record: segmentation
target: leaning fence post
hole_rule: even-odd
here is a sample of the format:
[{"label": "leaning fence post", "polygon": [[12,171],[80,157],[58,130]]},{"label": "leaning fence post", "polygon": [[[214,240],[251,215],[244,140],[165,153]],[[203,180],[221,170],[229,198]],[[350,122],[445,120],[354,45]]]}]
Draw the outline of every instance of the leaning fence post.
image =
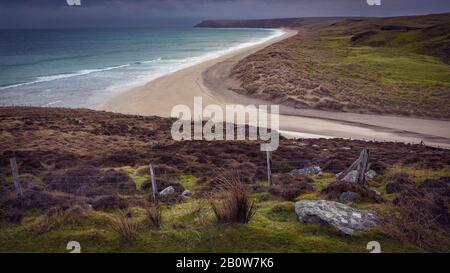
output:
[{"label": "leaning fence post", "polygon": [[158,193],[156,181],[155,174],[152,164],[150,162],[149,166],[151,181],[152,187],[153,201],[156,206],[158,202],[157,195]]},{"label": "leaning fence post", "polygon": [[272,186],[272,174],[271,170],[272,162],[272,158],[271,151],[267,150],[266,152],[267,164],[267,171],[269,187],[271,190]]},{"label": "leaning fence post", "polygon": [[363,149],[361,152],[360,158],[360,162],[357,171],[357,179],[358,183],[364,186],[365,184],[365,174],[367,170],[369,155],[368,149]]},{"label": "leaning fence post", "polygon": [[23,198],[23,192],[21,187],[19,174],[17,164],[15,156],[14,158],[11,158],[10,161],[12,171],[13,179],[14,186],[15,186],[18,197],[21,199]]},{"label": "leaning fence post", "polygon": [[363,149],[360,154],[357,160],[356,160],[352,163],[350,167],[349,167],[337,177],[337,180],[341,180],[345,178],[347,174],[354,170],[358,171],[357,172],[356,178],[356,182],[364,186],[365,184],[365,174],[367,170],[368,164],[369,154],[368,149]]}]

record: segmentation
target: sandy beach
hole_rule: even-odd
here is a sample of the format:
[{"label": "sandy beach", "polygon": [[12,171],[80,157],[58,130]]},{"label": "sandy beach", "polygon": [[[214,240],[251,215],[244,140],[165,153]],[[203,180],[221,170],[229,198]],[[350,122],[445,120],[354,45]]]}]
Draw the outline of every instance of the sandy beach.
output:
[{"label": "sandy beach", "polygon": [[[154,80],[141,87],[135,88],[119,95],[106,103],[101,109],[108,111],[128,114],[151,115],[169,117],[173,106],[180,104],[186,105],[193,109],[194,97],[202,96],[204,105],[213,104],[224,106],[226,104],[270,104],[270,102],[255,99],[238,94],[228,89],[235,84],[228,76],[231,69],[238,61],[267,46],[295,35],[298,31],[286,29],[283,35],[266,42],[232,52],[215,59],[204,62],[164,76]],[[436,120],[395,116],[349,113],[296,108],[280,106],[280,130],[285,136],[310,138],[314,137],[355,139],[412,143],[419,143],[423,140],[426,145],[450,148],[450,120]]]}]

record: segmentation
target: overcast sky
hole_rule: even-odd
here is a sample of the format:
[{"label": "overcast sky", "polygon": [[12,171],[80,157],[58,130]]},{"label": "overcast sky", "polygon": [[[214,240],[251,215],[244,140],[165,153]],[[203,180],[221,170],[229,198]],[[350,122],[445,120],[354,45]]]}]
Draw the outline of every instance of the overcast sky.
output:
[{"label": "overcast sky", "polygon": [[67,5],[66,0],[0,0],[0,28],[60,27],[90,27],[141,26],[190,26],[204,19],[245,19],[268,18],[326,16],[390,16],[450,12],[450,0],[381,0],[382,6],[369,6],[365,0],[81,0],[82,7],[71,7]]}]

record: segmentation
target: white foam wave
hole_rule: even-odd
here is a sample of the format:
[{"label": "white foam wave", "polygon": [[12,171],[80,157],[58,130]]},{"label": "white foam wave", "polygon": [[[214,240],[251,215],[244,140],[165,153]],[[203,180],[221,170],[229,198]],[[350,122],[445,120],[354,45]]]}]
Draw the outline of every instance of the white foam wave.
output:
[{"label": "white foam wave", "polygon": [[187,68],[187,67],[195,65],[209,60],[214,59],[235,51],[246,48],[258,45],[266,42],[281,36],[287,33],[283,30],[279,29],[275,29],[272,34],[266,37],[257,39],[243,43],[220,50],[207,53],[199,56],[193,57],[188,58],[180,60],[167,60],[167,63],[171,61],[183,64],[177,67],[180,69]]},{"label": "white foam wave", "polygon": [[[163,64],[157,72],[153,72],[145,77],[141,77],[133,81],[118,85],[111,86],[92,95],[88,100],[85,106],[96,109],[102,105],[106,100],[126,91],[143,85],[149,82],[164,76],[201,63],[210,60],[220,57],[238,50],[258,45],[279,37],[287,33],[281,29],[272,29],[272,34],[263,38],[256,39],[227,48],[203,54],[203,55],[181,59],[164,59],[160,58],[156,60],[160,63]],[[149,62],[154,62],[155,60],[153,60]]]},{"label": "white foam wave", "polygon": [[201,63],[210,60],[220,57],[232,52],[249,47],[258,45],[279,37],[287,33],[281,29],[274,29],[272,34],[268,36],[243,43],[220,50],[209,52],[199,56],[191,57],[183,59],[162,59],[160,58],[156,60],[166,65],[161,66],[160,70],[156,73],[154,72],[150,75],[146,77],[142,80],[127,84],[121,87],[133,88],[141,85],[158,78],[178,71]]},{"label": "white foam wave", "polygon": [[0,90],[2,90],[19,87],[39,83],[52,81],[64,79],[74,77],[88,75],[94,73],[112,70],[126,67],[130,66],[130,64],[126,64],[124,65],[114,66],[98,69],[90,69],[82,70],[72,73],[61,74],[46,76],[37,77],[34,81],[26,82],[0,87]]}]

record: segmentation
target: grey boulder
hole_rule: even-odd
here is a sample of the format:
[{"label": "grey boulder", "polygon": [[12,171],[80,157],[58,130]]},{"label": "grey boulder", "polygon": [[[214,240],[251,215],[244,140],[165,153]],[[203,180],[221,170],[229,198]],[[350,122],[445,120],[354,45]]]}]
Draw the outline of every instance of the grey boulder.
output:
[{"label": "grey boulder", "polygon": [[375,212],[362,210],[358,210],[344,204],[332,201],[320,200],[307,200],[303,201],[295,202],[295,210],[299,222],[309,224],[319,224],[333,227],[344,234],[351,235],[356,232],[363,231],[376,226],[379,224],[378,217]]},{"label": "grey boulder", "polygon": [[290,172],[290,174],[313,174],[315,175],[323,173],[320,166],[310,166],[312,167],[308,167],[300,169],[295,169]]},{"label": "grey boulder", "polygon": [[185,197],[189,197],[192,196],[192,192],[186,189],[186,191],[185,189],[181,195]]},{"label": "grey boulder", "polygon": [[[345,176],[345,177],[340,180],[342,181],[352,183],[356,183],[357,181],[357,171],[355,170],[351,171]],[[341,173],[338,173],[336,176],[338,177]]]}]

